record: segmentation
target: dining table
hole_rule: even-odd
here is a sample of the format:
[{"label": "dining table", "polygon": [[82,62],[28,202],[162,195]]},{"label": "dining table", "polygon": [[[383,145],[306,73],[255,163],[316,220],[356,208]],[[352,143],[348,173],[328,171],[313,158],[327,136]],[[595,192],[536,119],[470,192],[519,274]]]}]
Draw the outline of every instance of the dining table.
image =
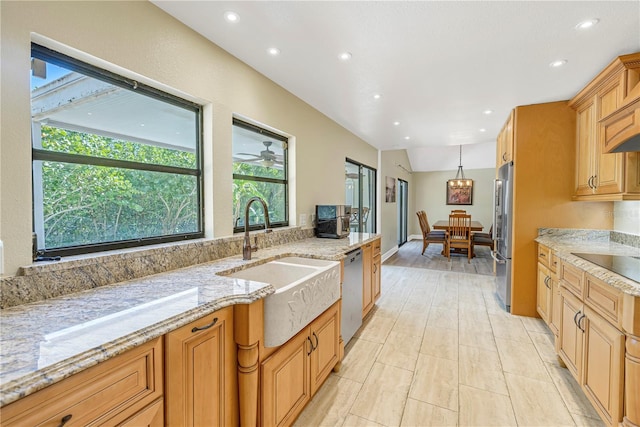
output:
[{"label": "dining table", "polygon": [[[447,220],[438,220],[431,226],[435,230],[443,230],[448,231],[449,227],[449,221]],[[484,227],[483,226],[479,221],[471,221],[471,230],[472,232],[476,231],[482,231]]]}]

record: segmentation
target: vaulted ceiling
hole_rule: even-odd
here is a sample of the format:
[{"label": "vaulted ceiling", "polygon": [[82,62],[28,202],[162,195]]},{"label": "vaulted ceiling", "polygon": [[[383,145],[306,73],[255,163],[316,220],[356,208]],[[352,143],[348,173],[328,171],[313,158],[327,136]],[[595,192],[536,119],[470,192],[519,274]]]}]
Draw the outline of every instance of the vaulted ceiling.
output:
[{"label": "vaulted ceiling", "polygon": [[[413,171],[446,170],[455,169],[458,163],[459,145],[463,145],[463,165],[468,169],[494,166],[495,137],[514,106],[570,99],[617,55],[640,51],[640,1],[224,1],[175,1],[151,0],[156,5],[380,150],[407,149]],[[598,20],[591,28],[579,28],[579,24],[588,20]],[[225,18],[229,11],[239,18],[232,22]],[[567,61],[557,67],[550,66],[554,61]],[[346,53],[351,57],[345,60],[339,56]],[[278,49],[275,55],[269,49]]]}]

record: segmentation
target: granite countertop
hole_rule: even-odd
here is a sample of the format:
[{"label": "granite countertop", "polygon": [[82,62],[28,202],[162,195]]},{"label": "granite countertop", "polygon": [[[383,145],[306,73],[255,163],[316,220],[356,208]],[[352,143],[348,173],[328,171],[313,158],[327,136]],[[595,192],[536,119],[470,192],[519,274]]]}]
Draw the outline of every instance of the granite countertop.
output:
[{"label": "granite countertop", "polygon": [[223,276],[239,270],[285,256],[298,256],[336,260],[343,259],[345,253],[373,240],[380,235],[353,232],[348,238],[340,239],[308,238],[277,246],[260,249],[252,255],[252,261],[243,261],[240,255],[170,271],[37,302],[0,310],[0,407],[7,404],[218,310],[230,305],[251,303],[275,292],[273,285]]},{"label": "granite countertop", "polygon": [[548,236],[539,236],[536,241],[554,250],[556,256],[567,263],[581,269],[625,293],[635,296],[640,297],[640,283],[606,269],[577,256],[572,253],[586,253],[616,255],[622,255],[636,257],[640,257],[640,248],[609,241],[588,240],[567,238],[566,236],[562,236],[556,237],[552,235]]}]

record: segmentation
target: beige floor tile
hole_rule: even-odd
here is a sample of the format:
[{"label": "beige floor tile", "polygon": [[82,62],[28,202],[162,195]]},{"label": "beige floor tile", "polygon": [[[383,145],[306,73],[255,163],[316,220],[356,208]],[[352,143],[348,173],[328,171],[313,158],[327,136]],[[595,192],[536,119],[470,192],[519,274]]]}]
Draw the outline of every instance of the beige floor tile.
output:
[{"label": "beige floor tile", "polygon": [[313,398],[300,416],[293,425],[298,427],[307,426],[341,426],[347,417],[350,409],[353,404],[362,384],[356,382],[351,380],[333,375],[331,375]]},{"label": "beige floor tile", "polygon": [[508,395],[508,392],[501,366],[500,360],[497,352],[474,347],[460,346],[459,361],[459,383],[465,385],[491,392]]},{"label": "beige floor tile", "polygon": [[459,396],[460,403],[459,414],[459,426],[477,426],[481,427],[496,426],[504,427],[517,425],[512,406],[511,401],[508,396],[489,392],[470,387],[464,385],[460,385]]},{"label": "beige floor tile", "polygon": [[551,378],[547,372],[544,363],[540,358],[534,346],[531,342],[527,343],[499,338],[495,339],[504,372],[511,373],[542,381],[551,382]]},{"label": "beige floor tile", "polygon": [[383,345],[381,344],[354,337],[347,347],[345,356],[342,362],[341,368],[337,375],[356,381],[360,383],[364,383]]},{"label": "beige floor tile", "polygon": [[490,321],[493,329],[493,333],[496,338],[503,338],[515,341],[521,341],[526,343],[530,343],[530,339],[526,330],[524,327],[522,322],[519,317],[498,315],[494,314],[489,314]]},{"label": "beige floor tile", "polygon": [[374,315],[356,332],[355,336],[366,340],[383,344],[386,340],[388,335],[395,324],[395,319],[391,318]]},{"label": "beige floor tile", "polygon": [[412,372],[407,370],[375,362],[370,374],[361,389],[349,413],[388,426],[396,426],[400,423],[409,388],[411,384]]},{"label": "beige floor tile", "polygon": [[513,316],[520,319],[525,329],[530,332],[535,332],[539,333],[552,334],[551,331],[544,321],[540,318],[527,317],[523,316]]},{"label": "beige floor tile", "polygon": [[[342,427],[386,427],[383,425],[367,419],[350,414],[346,419]],[[307,427],[312,427],[311,425]]]},{"label": "beige floor tile", "polygon": [[531,379],[523,376],[505,373],[505,377],[513,406],[516,419],[519,425],[526,426],[568,426],[573,425],[573,419],[563,402],[558,392],[553,383]]},{"label": "beige floor tile", "polygon": [[568,370],[552,364],[547,364],[546,367],[553,381],[570,413],[598,419],[600,418],[597,413],[576,381]]},{"label": "beige floor tile", "polygon": [[534,345],[540,357],[544,362],[549,363],[557,363],[557,353],[555,352],[554,339],[554,335],[550,334],[533,332],[530,331],[529,334],[530,338]]},{"label": "beige floor tile", "polygon": [[474,333],[482,333],[489,334],[493,337],[493,330],[489,322],[484,322],[480,320],[467,317],[468,312],[461,311],[459,315],[459,328],[461,331],[464,330],[472,331]]},{"label": "beige floor tile", "polygon": [[458,295],[457,288],[453,286],[443,285],[445,286],[439,286],[433,298],[432,307],[457,308],[458,304]]},{"label": "beige floor tile", "polygon": [[400,313],[392,330],[393,331],[407,335],[411,335],[422,338],[429,313],[429,309],[419,312],[406,311],[404,310]]},{"label": "beige floor tile", "polygon": [[464,345],[482,348],[494,351],[498,351],[497,350],[494,337],[492,332],[480,331],[470,327],[461,327],[459,333],[459,341],[461,345]]},{"label": "beige floor tile", "polygon": [[571,414],[575,423],[576,427],[605,427],[605,423],[601,419],[597,418],[592,418],[588,417],[578,414]]},{"label": "beige floor tile", "polygon": [[458,329],[458,312],[457,308],[452,308],[440,307],[432,306],[428,316],[427,326],[433,327],[437,327],[447,329]]},{"label": "beige floor tile", "polygon": [[416,365],[415,372],[409,393],[409,397],[428,403],[455,411],[458,407],[458,362],[453,360],[446,359],[420,354]]},{"label": "beige floor tile", "polygon": [[453,411],[413,399],[408,399],[404,411],[401,426],[411,427],[434,426],[457,426],[458,413]]},{"label": "beige floor tile", "polygon": [[427,355],[453,360],[458,360],[458,334],[456,330],[437,328],[427,326],[424,331],[420,353]]},{"label": "beige floor tile", "polygon": [[420,347],[422,340],[422,336],[409,335],[395,332],[392,330],[376,360],[377,362],[413,371],[418,357]]}]

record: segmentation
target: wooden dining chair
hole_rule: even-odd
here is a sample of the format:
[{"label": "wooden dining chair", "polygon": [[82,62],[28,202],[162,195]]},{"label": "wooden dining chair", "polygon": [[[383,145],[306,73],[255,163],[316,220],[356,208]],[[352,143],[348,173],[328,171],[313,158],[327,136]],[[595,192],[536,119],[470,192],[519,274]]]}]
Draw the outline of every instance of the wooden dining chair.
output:
[{"label": "wooden dining chair", "polygon": [[446,255],[449,261],[451,260],[451,249],[458,248],[467,250],[468,264],[473,256],[471,229],[471,215],[463,214],[453,214],[449,216],[449,224],[445,249]]},{"label": "wooden dining chair", "polygon": [[431,230],[428,221],[427,216],[425,211],[419,211],[415,214],[417,214],[419,221],[420,227],[422,231],[423,242],[422,255],[424,255],[424,252],[430,243],[438,243],[442,244],[444,249],[446,242],[446,232],[439,230]]},{"label": "wooden dining chair", "polygon": [[473,254],[475,257],[475,246],[488,246],[492,251],[494,248],[494,242],[492,236],[492,232],[493,224],[490,228],[489,233],[477,232],[472,233],[472,248]]}]

